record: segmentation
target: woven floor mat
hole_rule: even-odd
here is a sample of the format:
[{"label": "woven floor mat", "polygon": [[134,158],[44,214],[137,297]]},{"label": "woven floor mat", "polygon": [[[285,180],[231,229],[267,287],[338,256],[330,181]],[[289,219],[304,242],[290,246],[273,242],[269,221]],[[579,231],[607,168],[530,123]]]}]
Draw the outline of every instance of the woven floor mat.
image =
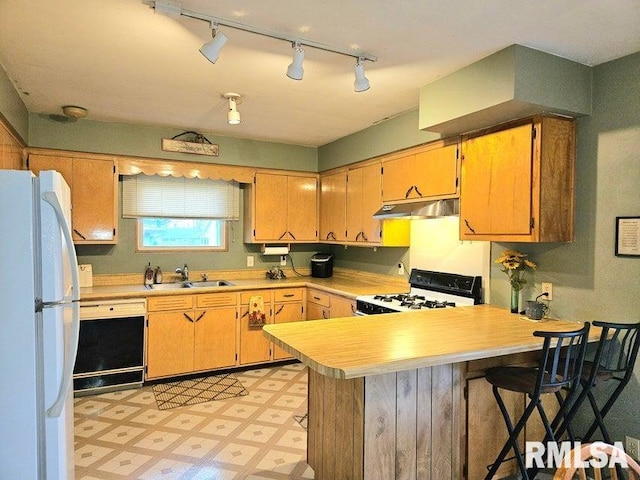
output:
[{"label": "woven floor mat", "polygon": [[233,373],[211,376],[154,385],[152,387],[159,410],[164,410],[187,405],[192,405],[209,401],[220,400],[249,394]]}]

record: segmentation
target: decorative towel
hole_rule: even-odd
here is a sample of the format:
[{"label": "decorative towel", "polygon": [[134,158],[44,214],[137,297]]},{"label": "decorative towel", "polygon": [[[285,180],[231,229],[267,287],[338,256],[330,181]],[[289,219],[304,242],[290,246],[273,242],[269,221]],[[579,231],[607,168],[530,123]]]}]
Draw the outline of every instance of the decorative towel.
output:
[{"label": "decorative towel", "polygon": [[262,295],[250,296],[249,307],[249,327],[261,327],[265,325],[266,321],[266,316],[264,308],[264,301]]}]

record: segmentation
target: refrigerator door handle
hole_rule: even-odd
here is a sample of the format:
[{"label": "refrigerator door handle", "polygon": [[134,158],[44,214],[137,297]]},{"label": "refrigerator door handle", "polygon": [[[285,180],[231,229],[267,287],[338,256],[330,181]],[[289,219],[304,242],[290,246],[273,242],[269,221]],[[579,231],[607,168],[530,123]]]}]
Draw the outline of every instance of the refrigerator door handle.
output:
[{"label": "refrigerator door handle", "polygon": [[72,288],[72,297],[65,300],[71,301],[72,309],[72,319],[70,337],[70,352],[65,352],[64,363],[60,388],[55,402],[47,411],[47,416],[55,418],[60,416],[64,407],[66,401],[66,397],[71,385],[74,367],[77,353],[80,323],[79,316],[79,276],[76,253],[73,244],[70,227],[67,222],[57,196],[54,192],[44,192],[41,198],[53,207],[55,214],[64,236],[68,251],[68,256],[71,266]]}]

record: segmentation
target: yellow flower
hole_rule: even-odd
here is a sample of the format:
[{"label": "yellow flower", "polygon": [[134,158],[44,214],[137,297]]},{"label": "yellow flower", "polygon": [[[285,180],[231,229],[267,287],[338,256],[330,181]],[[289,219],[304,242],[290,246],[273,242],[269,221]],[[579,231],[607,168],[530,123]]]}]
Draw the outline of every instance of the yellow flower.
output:
[{"label": "yellow flower", "polygon": [[527,268],[535,270],[536,268],[536,264],[526,258],[528,255],[514,250],[505,250],[498,259],[494,262],[503,265],[502,271],[506,273],[513,289],[517,290],[521,290],[527,282],[522,276],[523,273]]}]

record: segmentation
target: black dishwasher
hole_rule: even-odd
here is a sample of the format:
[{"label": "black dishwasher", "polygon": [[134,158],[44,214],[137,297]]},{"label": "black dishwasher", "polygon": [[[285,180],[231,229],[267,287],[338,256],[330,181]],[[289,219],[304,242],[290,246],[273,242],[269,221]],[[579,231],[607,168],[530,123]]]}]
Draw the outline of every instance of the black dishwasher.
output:
[{"label": "black dishwasher", "polygon": [[144,343],[146,312],[146,300],[140,299],[103,302],[82,302],[80,308],[80,328],[78,350],[74,371],[74,395],[91,394],[141,386],[144,380]]}]

